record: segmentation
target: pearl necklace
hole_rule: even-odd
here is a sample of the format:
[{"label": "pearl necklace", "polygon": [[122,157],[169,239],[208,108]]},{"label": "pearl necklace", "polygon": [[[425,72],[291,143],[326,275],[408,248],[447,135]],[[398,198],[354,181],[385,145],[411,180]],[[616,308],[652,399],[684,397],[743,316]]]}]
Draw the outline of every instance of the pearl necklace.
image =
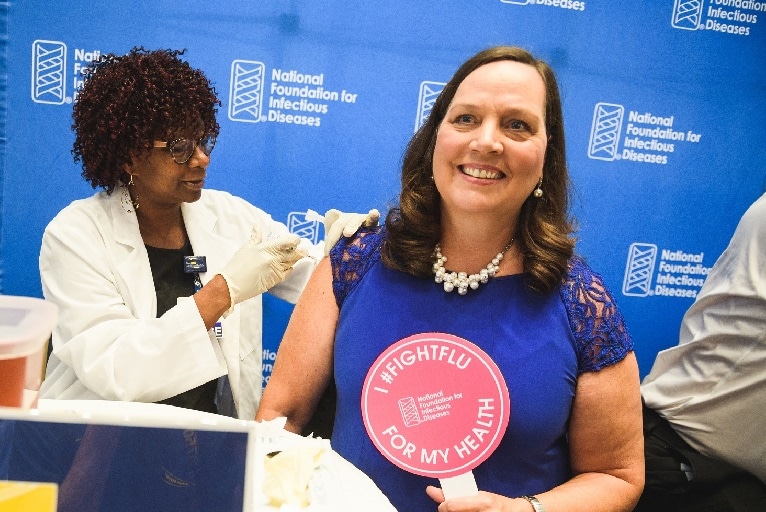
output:
[{"label": "pearl necklace", "polygon": [[468,288],[475,290],[482,284],[486,284],[490,278],[496,274],[499,268],[499,265],[505,254],[513,243],[514,239],[510,239],[512,240],[494,257],[490,263],[477,274],[473,274],[469,275],[465,272],[449,272],[445,269],[444,264],[448,259],[442,255],[438,242],[433,253],[436,261],[433,265],[433,270],[435,277],[435,282],[440,284],[443,283],[444,292],[452,292],[457,286],[458,294],[463,295],[467,293]]}]

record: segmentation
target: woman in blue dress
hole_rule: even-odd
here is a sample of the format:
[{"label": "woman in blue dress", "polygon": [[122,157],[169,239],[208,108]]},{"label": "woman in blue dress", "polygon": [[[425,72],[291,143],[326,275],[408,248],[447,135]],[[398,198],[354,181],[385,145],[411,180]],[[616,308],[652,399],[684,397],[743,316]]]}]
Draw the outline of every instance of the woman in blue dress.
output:
[{"label": "woman in blue dress", "polygon": [[[548,65],[517,47],[494,47],[478,53],[461,66],[436,101],[428,119],[411,140],[404,158],[400,204],[389,212],[384,226],[359,232],[355,238],[339,242],[314,273],[290,320],[256,419],[287,418],[287,428],[299,433],[314,410],[325,388],[334,381],[337,392],[337,409],[332,440],[333,448],[372,478],[399,511],[631,511],[643,488],[644,477],[639,376],[632,343],[614,299],[599,276],[574,252],[575,239],[568,211],[569,182],[566,164],[562,109],[555,76]],[[472,341],[492,358],[505,378],[513,410],[499,447],[473,471],[480,493],[446,500],[435,479],[408,473],[382,455],[367,435],[361,409],[362,388],[369,369],[384,350],[408,336],[430,332],[448,333]]]}]

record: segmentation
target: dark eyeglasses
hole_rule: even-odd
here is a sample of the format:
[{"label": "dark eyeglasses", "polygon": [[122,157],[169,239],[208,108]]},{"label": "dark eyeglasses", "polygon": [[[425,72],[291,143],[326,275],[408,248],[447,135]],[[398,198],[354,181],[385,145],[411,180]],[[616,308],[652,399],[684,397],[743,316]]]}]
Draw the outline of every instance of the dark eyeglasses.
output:
[{"label": "dark eyeglasses", "polygon": [[209,157],[216,143],[216,137],[212,135],[207,135],[196,141],[185,138],[181,138],[168,142],[155,142],[153,148],[168,148],[174,161],[179,164],[185,164],[194,154],[195,148],[199,147],[202,152]]}]

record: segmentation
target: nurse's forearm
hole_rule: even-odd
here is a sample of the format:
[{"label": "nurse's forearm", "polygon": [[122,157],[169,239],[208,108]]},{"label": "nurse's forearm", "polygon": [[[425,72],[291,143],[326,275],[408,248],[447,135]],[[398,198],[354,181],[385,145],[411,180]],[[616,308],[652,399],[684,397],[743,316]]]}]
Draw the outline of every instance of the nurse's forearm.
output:
[{"label": "nurse's forearm", "polygon": [[224,313],[229,309],[231,302],[228,286],[223,277],[219,274],[206,284],[198,291],[193,296],[198,309],[207,329],[211,329],[219,320]]}]

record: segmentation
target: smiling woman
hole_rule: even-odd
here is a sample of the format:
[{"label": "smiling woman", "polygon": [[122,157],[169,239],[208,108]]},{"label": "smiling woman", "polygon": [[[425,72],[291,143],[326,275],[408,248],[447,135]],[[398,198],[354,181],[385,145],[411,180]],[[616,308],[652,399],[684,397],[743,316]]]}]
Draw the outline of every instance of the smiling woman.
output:
[{"label": "smiling woman", "polygon": [[[428,119],[411,140],[402,162],[400,204],[388,213],[385,227],[365,231],[332,249],[329,262],[320,263],[296,307],[281,344],[257,418],[288,417],[288,427],[299,432],[334,375],[338,400],[332,447],[370,476],[398,510],[519,511],[631,511],[644,485],[638,366],[624,321],[603,281],[574,251],[574,239],[567,209],[569,189],[560,98],[552,69],[544,62],[518,47],[494,47],[474,55],[460,67],[435,102]],[[436,333],[467,339],[492,357],[509,388],[512,414],[495,451],[473,469],[479,494],[446,498],[434,479],[391,462],[371,441],[360,397],[379,356],[406,340]],[[402,391],[396,398],[405,405],[393,415],[434,419]],[[420,421],[406,427],[426,433],[436,430]],[[465,452],[459,443],[448,447],[454,453]]]},{"label": "smiling woman", "polygon": [[[486,246],[486,253],[495,254],[513,238],[518,228],[505,219],[518,219],[521,206],[543,175],[543,166],[547,141],[545,125],[545,85],[539,73],[531,66],[513,61],[495,61],[479,68],[464,80],[455,95],[439,128],[434,149],[433,170],[434,181],[441,198],[447,228],[458,222],[475,225],[493,225],[497,231],[497,247]],[[452,229],[445,229],[441,238],[442,253],[446,253],[450,250],[455,234]],[[453,256],[454,265],[469,272],[477,272],[476,262],[461,261],[460,253]],[[487,239],[481,234],[485,247]]]}]

